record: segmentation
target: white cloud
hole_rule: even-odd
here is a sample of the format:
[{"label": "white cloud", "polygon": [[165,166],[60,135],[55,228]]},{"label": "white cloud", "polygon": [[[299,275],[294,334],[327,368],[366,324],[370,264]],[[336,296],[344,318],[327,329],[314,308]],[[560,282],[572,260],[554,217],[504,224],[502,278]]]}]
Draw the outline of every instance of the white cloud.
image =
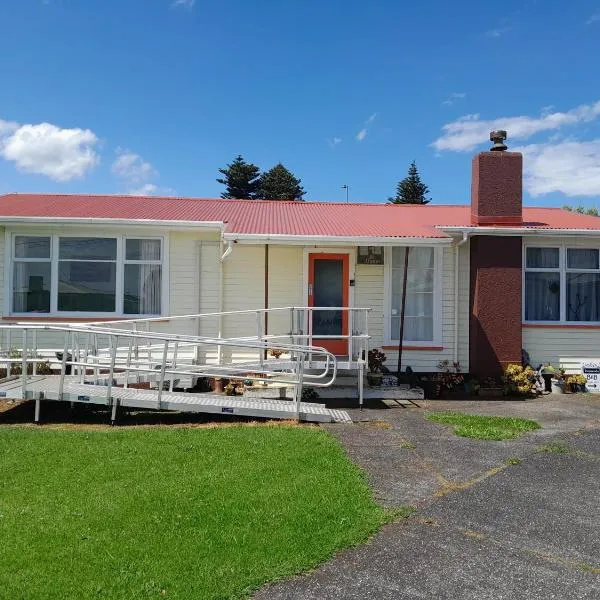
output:
[{"label": "white cloud", "polygon": [[159,174],[150,163],[146,161],[140,156],[126,149],[118,148],[116,149],[117,156],[111,168],[112,172],[120,179],[130,184],[140,184],[145,183]]},{"label": "white cloud", "polygon": [[64,182],[83,177],[98,164],[100,159],[95,149],[99,142],[98,137],[89,129],[65,129],[49,123],[19,125],[15,123],[0,120],[0,156],[6,160],[14,162],[18,169],[25,172],[44,175],[56,181]]},{"label": "white cloud", "polygon": [[171,188],[166,187],[162,188],[152,183],[148,183],[143,185],[136,189],[130,190],[127,195],[138,196],[152,196],[158,194],[165,196],[174,195],[176,191]]},{"label": "white cloud", "polygon": [[507,33],[509,30],[510,32],[510,27],[499,27],[487,31],[484,33],[484,37],[491,39],[497,39],[501,37]]},{"label": "white cloud", "polygon": [[527,139],[538,132],[557,130],[564,126],[594,121],[600,114],[600,100],[593,104],[580,106],[565,112],[542,113],[539,117],[520,116],[499,118],[491,120],[481,120],[478,114],[466,115],[453,122],[447,124],[442,127],[443,134],[431,144],[437,151],[471,151],[489,139],[489,132],[495,129],[502,129],[507,130],[510,139]]},{"label": "white cloud", "polygon": [[456,93],[449,94],[451,95],[441,103],[444,105],[451,106],[454,102],[456,100],[463,99],[465,98],[467,94],[462,92],[458,93],[454,92]]},{"label": "white cloud", "polygon": [[5,136],[14,133],[19,127],[18,123],[6,121],[0,119],[0,139]]},{"label": "white cloud", "polygon": [[364,127],[357,133],[356,138],[357,141],[362,142],[365,138],[368,133],[370,125],[374,122],[378,115],[378,113],[376,112],[370,115],[364,122]]},{"label": "white cloud", "polygon": [[524,184],[529,193],[534,196],[555,192],[563,193],[568,196],[591,196],[600,195],[600,139],[588,141],[565,140],[559,143],[530,144],[513,150],[524,153]]},{"label": "white cloud", "polygon": [[335,148],[338,145],[343,142],[342,138],[338,137],[334,137],[327,140],[328,143],[331,148]]},{"label": "white cloud", "polygon": [[599,11],[595,13],[586,21],[586,25],[590,25],[595,23],[600,22],[600,11]]},{"label": "white cloud", "polygon": [[171,5],[172,8],[179,7],[183,7],[191,9],[195,4],[196,0],[174,0]]}]

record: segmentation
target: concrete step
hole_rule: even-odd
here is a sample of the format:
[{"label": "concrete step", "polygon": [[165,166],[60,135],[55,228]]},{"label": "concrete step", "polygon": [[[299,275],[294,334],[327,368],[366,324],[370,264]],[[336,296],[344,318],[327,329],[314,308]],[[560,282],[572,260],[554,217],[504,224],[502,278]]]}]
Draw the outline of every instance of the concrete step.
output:
[{"label": "concrete step", "polygon": [[[421,388],[414,388],[410,389],[407,385],[393,387],[373,387],[365,386],[363,395],[364,399],[381,400],[424,400],[424,393]],[[359,395],[357,386],[341,386],[335,385],[330,388],[317,388],[317,392],[321,399],[330,399],[339,398],[358,399]]]}]

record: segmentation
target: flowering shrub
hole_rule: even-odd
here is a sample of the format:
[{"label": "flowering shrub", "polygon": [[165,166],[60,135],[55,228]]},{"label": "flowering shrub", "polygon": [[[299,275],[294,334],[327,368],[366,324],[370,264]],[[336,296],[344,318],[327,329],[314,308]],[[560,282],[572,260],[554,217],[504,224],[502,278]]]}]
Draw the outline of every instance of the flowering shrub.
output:
[{"label": "flowering shrub", "polygon": [[507,393],[512,394],[510,393],[526,396],[532,396],[536,388],[535,379],[536,378],[535,371],[529,366],[524,367],[519,364],[511,364],[507,366],[504,374],[503,379]]},{"label": "flowering shrub", "polygon": [[370,373],[383,373],[383,364],[387,359],[386,355],[381,351],[377,349],[373,349],[368,351],[368,367]]}]

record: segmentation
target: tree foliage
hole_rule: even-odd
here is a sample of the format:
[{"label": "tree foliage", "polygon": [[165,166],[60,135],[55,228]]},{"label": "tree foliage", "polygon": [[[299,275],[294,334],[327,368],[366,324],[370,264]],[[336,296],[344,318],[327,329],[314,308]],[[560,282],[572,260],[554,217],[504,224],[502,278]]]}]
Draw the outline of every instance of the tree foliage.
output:
[{"label": "tree foliage", "polygon": [[388,198],[388,203],[399,204],[426,204],[430,202],[430,199],[426,197],[429,191],[428,186],[422,182],[415,162],[414,160],[410,165],[408,171],[408,175],[398,183],[396,190],[396,196],[393,198]]},{"label": "tree foliage", "polygon": [[217,179],[217,182],[226,186],[225,191],[221,194],[221,198],[228,199],[256,199],[260,181],[260,169],[256,165],[246,162],[241,155],[238,155],[233,162],[229,164],[224,168],[219,169],[219,172],[225,177]]},{"label": "tree foliage", "polygon": [[306,192],[301,185],[301,180],[295,177],[282,163],[279,163],[261,175],[260,179],[258,197],[265,200],[303,200],[303,196]]},{"label": "tree foliage", "polygon": [[590,216],[600,216],[598,209],[595,207],[591,207],[586,210],[584,206],[580,205],[578,207],[574,207],[569,205],[565,205],[562,209]]}]

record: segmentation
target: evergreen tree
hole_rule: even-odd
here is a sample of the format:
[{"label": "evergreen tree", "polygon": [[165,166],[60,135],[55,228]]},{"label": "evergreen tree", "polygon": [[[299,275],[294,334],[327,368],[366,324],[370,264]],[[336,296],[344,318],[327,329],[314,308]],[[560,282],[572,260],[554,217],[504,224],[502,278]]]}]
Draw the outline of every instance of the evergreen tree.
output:
[{"label": "evergreen tree", "polygon": [[303,200],[303,196],[306,192],[301,185],[301,180],[296,178],[283,164],[279,163],[261,175],[259,186],[258,198],[268,200]]},{"label": "evergreen tree", "polygon": [[260,180],[260,170],[256,165],[246,162],[241,155],[238,155],[233,162],[229,164],[224,168],[219,169],[219,172],[225,176],[222,178],[218,178],[217,182],[226,186],[226,190],[221,194],[221,198],[226,199],[256,199]]},{"label": "evergreen tree", "polygon": [[586,209],[581,205],[575,208],[569,205],[564,205],[562,209],[590,216],[600,216],[598,209],[596,207],[592,207],[588,209]]},{"label": "evergreen tree", "polygon": [[415,161],[413,161],[409,168],[407,177],[399,182],[396,189],[396,196],[393,198],[388,198],[388,203],[399,204],[427,204],[431,200],[425,197],[429,191],[429,187],[421,181]]}]

